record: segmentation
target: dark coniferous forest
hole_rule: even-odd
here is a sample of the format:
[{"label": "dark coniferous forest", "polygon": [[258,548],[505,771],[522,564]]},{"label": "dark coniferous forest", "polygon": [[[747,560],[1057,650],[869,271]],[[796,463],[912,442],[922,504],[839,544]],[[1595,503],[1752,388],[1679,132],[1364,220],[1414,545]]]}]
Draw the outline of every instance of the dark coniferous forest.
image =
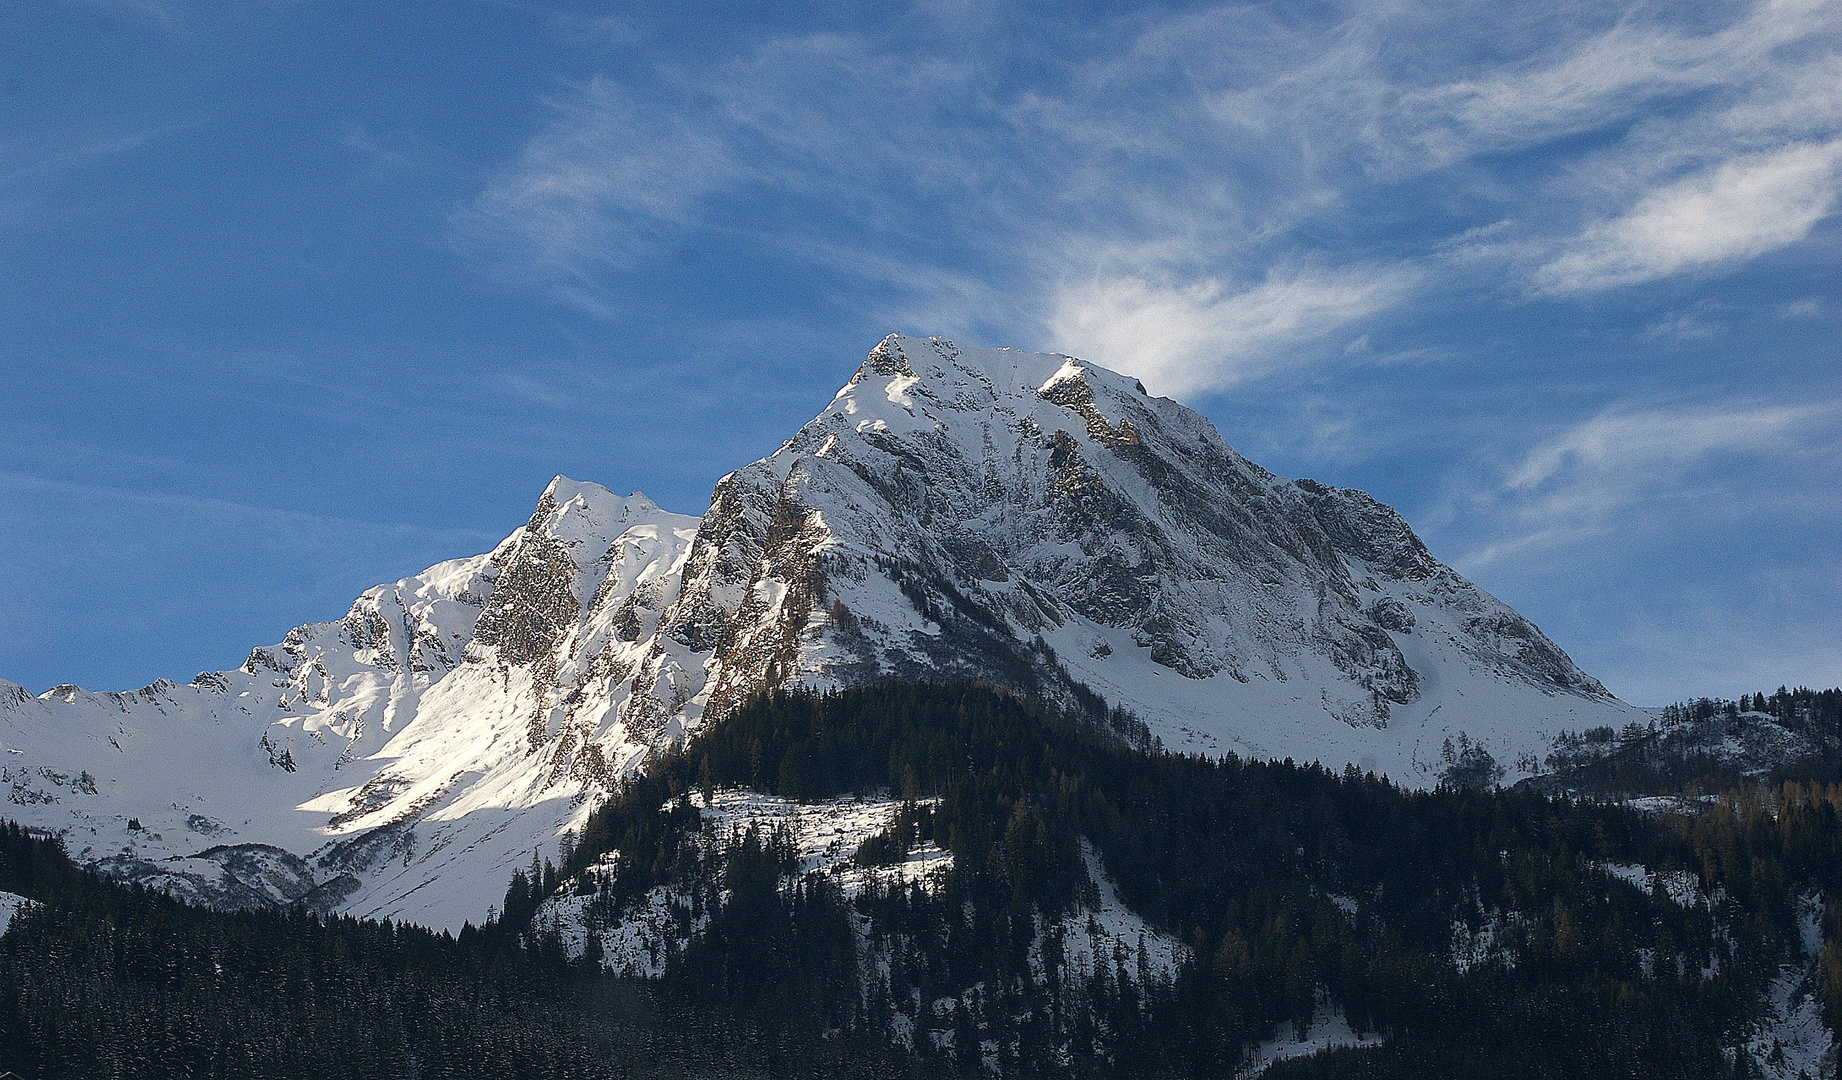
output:
[{"label": "dark coniferous forest", "polygon": [[[1575,783],[1506,791],[1480,784],[1416,793],[1351,769],[1185,756],[1134,746],[1108,723],[1068,719],[983,686],[900,684],[823,695],[773,694],[736,711],[629,783],[596,813],[563,862],[516,876],[497,920],[454,937],[405,926],[315,916],[211,912],[107,881],[69,863],[54,840],[0,829],[0,889],[32,899],[0,941],[0,1064],[31,1080],[72,1077],[1234,1076],[1248,1048],[1339,1009],[1373,1044],[1278,1062],[1266,1077],[1738,1077],[1757,1069],[1737,1048],[1758,1022],[1768,986],[1801,956],[1803,913],[1823,905],[1819,988],[1828,1023],[1842,1014],[1841,786],[1818,755],[1792,774],[1750,776],[1658,748],[1683,724],[1588,738],[1608,751],[1559,763]],[[854,852],[859,866],[887,865],[926,845],[951,853],[951,869],[928,886],[876,885],[847,897],[829,877],[801,874],[790,837],[761,829],[698,843],[713,793],[740,787],[804,802],[881,791],[905,801],[893,824]],[[605,973],[593,946],[573,957],[536,916],[550,898],[570,894],[608,921],[660,886],[678,891],[707,917],[656,981]],[[1133,910],[1188,949],[1174,980],[1147,979],[1143,956],[1113,956],[1087,981],[1059,980],[1043,929],[1093,901],[1095,859]],[[1784,692],[1686,708],[1696,723],[1769,715],[1833,749],[1840,693]],[[1633,809],[1612,791],[1690,793],[1675,812]],[[1693,886],[1693,903],[1614,871],[1632,865]],[[1458,938],[1496,943],[1472,963],[1454,962]]]}]

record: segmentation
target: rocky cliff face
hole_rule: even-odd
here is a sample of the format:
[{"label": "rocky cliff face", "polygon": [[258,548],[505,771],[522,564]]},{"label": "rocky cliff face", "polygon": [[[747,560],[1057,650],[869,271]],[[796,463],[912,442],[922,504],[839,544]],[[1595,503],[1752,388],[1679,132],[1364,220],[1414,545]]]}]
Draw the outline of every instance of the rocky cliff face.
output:
[{"label": "rocky cliff face", "polygon": [[981,678],[1078,709],[1124,708],[1171,747],[1359,763],[1411,784],[1433,783],[1450,765],[1446,739],[1487,752],[1510,779],[1527,773],[1559,733],[1636,718],[1528,622],[1436,560],[1395,513],[1360,492],[1276,477],[1236,454],[1203,417],[1116,374],[1068,357],[965,349],[944,340],[887,338],[822,412],[774,454],[721,479],[701,520],[559,477],[543,494],[528,524],[492,551],[366,592],[342,621],[300,627],[235,670],[113,695],[62,687],[36,697],[0,684],[0,777],[11,817],[65,833],[72,852],[120,873],[228,904],[296,903],[448,926],[483,916],[514,870],[579,822],[610,784],[723,709],[767,688],[847,685],[892,678]]}]

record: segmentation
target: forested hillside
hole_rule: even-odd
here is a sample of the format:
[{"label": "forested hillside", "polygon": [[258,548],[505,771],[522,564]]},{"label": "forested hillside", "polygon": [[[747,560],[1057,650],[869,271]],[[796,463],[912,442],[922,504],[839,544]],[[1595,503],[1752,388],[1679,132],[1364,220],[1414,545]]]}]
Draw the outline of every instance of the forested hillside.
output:
[{"label": "forested hillside", "polygon": [[35,901],[20,911],[0,940],[0,1063],[28,1080],[289,1080],[435,1078],[630,1078],[887,1077],[906,1066],[878,1044],[806,1040],[730,1012],[677,1001],[666,1007],[655,988],[611,978],[492,927],[451,937],[410,926],[303,914],[227,913],[191,907],[155,893],[112,883],[70,863],[55,841],[32,837],[11,824],[0,826],[0,889]]},{"label": "forested hillside", "polygon": [[1668,706],[1648,725],[1630,724],[1621,729],[1603,726],[1564,736],[1547,759],[1548,773],[1525,782],[1527,786],[1549,791],[1563,790],[1609,797],[1669,794],[1711,794],[1751,784],[1795,781],[1823,783],[1842,781],[1842,689],[1779,688],[1775,693],[1743,694],[1736,700],[1701,698]]},{"label": "forested hillside", "polygon": [[[884,788],[915,803],[858,854],[872,864],[926,840],[952,852],[952,871],[930,887],[865,892],[846,907],[818,881],[758,893],[770,909],[724,918],[674,969],[688,988],[823,1010],[825,1025],[873,1032],[887,1022],[888,999],[960,1001],[916,1051],[967,1069],[979,1063],[1025,1074],[1041,1061],[1111,1061],[1126,1075],[1203,1075],[1237,1067],[1244,1049],[1333,1005],[1359,1029],[1390,1037],[1364,1068],[1384,1070],[1439,1059],[1451,1075],[1722,1075],[1781,962],[1800,962],[1800,911],[1839,886],[1838,789],[1786,784],[1686,817],[1597,802],[1482,789],[1407,792],[1375,777],[1302,765],[1136,752],[1076,730],[1016,699],[976,687],[893,686],[821,696],[775,695],[741,710],[596,815],[558,880],[600,894],[610,914],[636,895],[683,877],[755,881],[771,838],[745,838],[715,859],[690,840],[710,791],[737,784],[803,801]],[[1075,1002],[1040,972],[1041,929],[1090,888],[1079,851],[1091,843],[1131,908],[1190,946],[1192,961],[1169,987],[1131,979],[1132,957]],[[900,969],[893,980],[852,993],[851,919]],[[515,916],[541,899],[542,882],[507,901]],[[781,929],[789,963],[756,950]],[[1487,942],[1461,957],[1458,942]]]},{"label": "forested hillside", "polygon": [[[1756,782],[1667,814],[1602,800],[1475,787],[1415,793],[1353,770],[1144,751],[985,686],[905,684],[821,695],[779,694],[754,700],[648,770],[596,813],[564,859],[516,876],[497,922],[453,937],[381,922],[203,911],[75,869],[52,841],[0,830],[0,889],[32,899],[0,940],[0,1060],[26,1077],[467,1076],[1230,1076],[1246,1064],[1250,1047],[1289,1040],[1336,1015],[1367,1045],[1278,1061],[1266,1076],[1731,1077],[1769,1068],[1774,1001],[1811,981],[1828,1024],[1842,1012],[1842,935],[1832,898],[1842,894],[1842,787],[1805,781]],[[900,805],[849,857],[854,881],[802,868],[792,835],[758,827],[710,837],[711,806],[740,787],[796,805],[876,793]],[[605,930],[660,893],[684,898],[684,939],[654,980],[620,978],[601,970],[599,937],[572,951],[541,914],[571,898]],[[1074,962],[1064,928],[1091,915],[1104,886],[1181,954],[1167,976],[1140,945]],[[938,847],[940,871],[896,883],[873,872]]]}]

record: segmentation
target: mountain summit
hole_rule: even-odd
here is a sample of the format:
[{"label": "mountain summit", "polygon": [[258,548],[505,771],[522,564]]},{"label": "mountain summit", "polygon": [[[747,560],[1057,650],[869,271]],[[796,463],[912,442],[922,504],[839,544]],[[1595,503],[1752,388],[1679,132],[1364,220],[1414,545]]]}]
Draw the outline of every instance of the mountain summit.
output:
[{"label": "mountain summit", "polygon": [[1562,732],[1640,719],[1520,616],[1435,559],[1396,513],[1360,492],[1276,477],[1238,455],[1203,417],[1124,376],[1067,356],[964,348],[946,340],[887,337],[822,411],[771,456],[721,478],[701,520],[559,476],[544,490],[528,523],[494,549],[364,593],[342,621],[299,627],[234,670],[112,695],[62,686],[37,697],[0,683],[0,782],[21,821],[63,833],[71,853],[117,875],[230,906],[304,905],[451,927],[483,917],[513,871],[583,821],[611,786],[663,748],[696,737],[705,720],[767,689],[844,687],[895,679],[980,679],[1068,708],[1109,715],[1124,734],[1185,750],[1356,764],[1423,787],[1462,765],[1486,777],[1527,775]]},{"label": "mountain summit", "polygon": [[1167,743],[1329,757],[1364,746],[1406,780],[1428,775],[1435,763],[1398,753],[1399,736],[1379,734],[1454,707],[1483,734],[1502,730],[1504,751],[1532,748],[1508,731],[1612,704],[1612,698],[1527,621],[1434,559],[1397,514],[1361,492],[1276,477],[1238,455],[1203,417],[1123,376],[1066,356],[966,349],[944,340],[891,337],[882,341],[828,407],[772,456],[722,479],[689,554],[678,599],[661,618],[659,671],[688,671],[668,658],[685,649],[708,672],[690,698],[713,708],[783,683],[845,685],[889,678],[977,677],[1054,698],[1080,683],[1141,715]]}]

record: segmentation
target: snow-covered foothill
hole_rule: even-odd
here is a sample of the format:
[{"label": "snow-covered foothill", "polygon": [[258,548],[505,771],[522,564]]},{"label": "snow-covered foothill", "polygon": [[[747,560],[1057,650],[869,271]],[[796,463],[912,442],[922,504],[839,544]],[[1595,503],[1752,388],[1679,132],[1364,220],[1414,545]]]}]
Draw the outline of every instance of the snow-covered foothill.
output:
[{"label": "snow-covered foothill", "polygon": [[[902,861],[891,866],[863,867],[851,858],[866,839],[892,826],[904,804],[896,799],[856,796],[802,803],[744,790],[718,791],[708,805],[696,801],[702,824],[700,842],[712,849],[755,828],[762,837],[781,832],[790,838],[799,861],[787,884],[815,874],[829,876],[847,901],[870,885],[918,885],[925,890],[951,867],[951,855],[931,842],[918,843]],[[1091,895],[1041,929],[1028,957],[1039,983],[1077,989],[1097,979],[1167,987],[1191,952],[1182,942],[1150,925],[1120,899],[1098,853],[1084,843],[1083,855],[1093,887]],[[571,957],[585,954],[593,937],[604,967],[624,975],[654,978],[706,928],[715,912],[699,897],[695,882],[679,887],[655,887],[609,921],[596,916],[593,896],[567,888],[543,904],[533,924],[539,932],[554,934]],[[888,980],[889,964],[860,919],[860,967],[867,986]],[[897,1016],[896,1027],[913,1027],[919,1017]],[[589,868],[589,876],[606,871],[604,864]],[[948,999],[944,1007],[949,1013],[958,999]]]},{"label": "snow-covered foothill", "polygon": [[451,929],[484,918],[514,871],[587,817],[611,780],[631,770],[682,730],[663,725],[629,726],[621,711],[635,690],[616,676],[633,666],[671,593],[698,519],[664,512],[647,500],[559,477],[543,493],[529,523],[487,554],[448,562],[361,595],[341,621],[298,627],[278,645],[255,649],[238,670],[202,674],[186,686],[163,680],[135,692],[97,694],[66,685],[36,696],[0,683],[0,778],[9,817],[62,836],[73,858],[194,900],[237,908],[294,903]]}]

